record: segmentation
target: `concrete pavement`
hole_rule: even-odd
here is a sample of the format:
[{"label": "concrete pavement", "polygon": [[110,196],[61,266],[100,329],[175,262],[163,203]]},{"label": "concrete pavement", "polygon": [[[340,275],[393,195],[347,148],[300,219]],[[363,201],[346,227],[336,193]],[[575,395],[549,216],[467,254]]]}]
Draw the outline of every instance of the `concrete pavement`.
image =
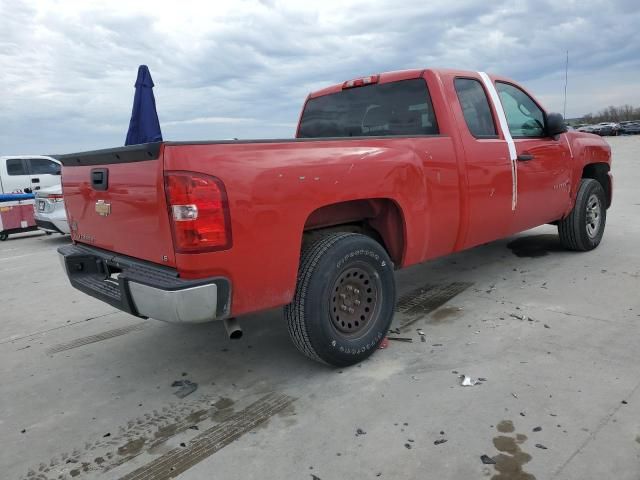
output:
[{"label": "concrete pavement", "polygon": [[[289,340],[280,309],[240,319],[246,335],[239,341],[227,340],[222,323],[181,327],[132,317],[72,289],[62,273],[54,249],[69,240],[59,236],[25,235],[0,243],[0,437],[0,477],[56,479],[85,478],[178,478],[188,480],[216,478],[307,479],[429,478],[448,479],[640,479],[640,221],[640,137],[613,137],[615,188],[603,243],[592,253],[574,253],[561,250],[554,227],[548,226],[399,272],[399,292],[405,295],[393,324],[400,337],[412,337],[412,343],[394,341],[361,365],[341,370],[318,365],[299,355]],[[199,387],[182,399],[176,395],[182,387],[171,384],[188,380]],[[460,373],[487,380],[470,388],[458,385]],[[481,454],[496,459],[497,465],[481,463]]]}]

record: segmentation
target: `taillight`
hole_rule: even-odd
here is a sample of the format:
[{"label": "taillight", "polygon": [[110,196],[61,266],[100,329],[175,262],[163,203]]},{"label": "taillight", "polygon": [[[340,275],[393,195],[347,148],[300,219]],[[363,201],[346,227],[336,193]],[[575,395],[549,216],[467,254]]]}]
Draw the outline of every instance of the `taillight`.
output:
[{"label": "taillight", "polygon": [[231,234],[228,203],[226,193],[222,182],[214,177],[197,173],[182,171],[166,171],[165,176],[165,189],[170,219],[172,226],[175,250],[179,253],[194,253],[227,249],[231,247]]}]

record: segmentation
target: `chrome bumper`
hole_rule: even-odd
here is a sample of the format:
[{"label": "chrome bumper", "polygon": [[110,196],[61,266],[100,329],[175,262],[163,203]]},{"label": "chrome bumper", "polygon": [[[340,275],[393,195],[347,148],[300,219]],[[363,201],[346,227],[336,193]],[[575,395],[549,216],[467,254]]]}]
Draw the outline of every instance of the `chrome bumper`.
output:
[{"label": "chrome bumper", "polygon": [[172,323],[198,323],[210,321],[216,319],[218,289],[216,283],[169,291],[130,281],[128,285],[132,300],[139,315]]},{"label": "chrome bumper", "polygon": [[58,249],[62,266],[73,286],[87,294],[99,299],[135,316],[176,323],[198,323],[228,318],[230,314],[231,284],[227,278],[219,277],[191,280],[181,278],[176,270],[80,244],[62,246]]}]

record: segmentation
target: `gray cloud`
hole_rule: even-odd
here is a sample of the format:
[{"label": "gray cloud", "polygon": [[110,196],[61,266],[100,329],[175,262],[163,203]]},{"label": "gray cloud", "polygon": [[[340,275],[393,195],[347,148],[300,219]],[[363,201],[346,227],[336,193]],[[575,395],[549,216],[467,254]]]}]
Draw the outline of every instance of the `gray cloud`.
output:
[{"label": "gray cloud", "polygon": [[144,63],[150,67],[156,85],[155,92],[165,139],[292,137],[302,102],[309,91],[351,78],[382,71],[433,66],[488,70],[522,81],[552,110],[562,110],[565,50],[570,50],[568,116],[575,116],[613,104],[640,103],[640,93],[636,87],[640,64],[637,47],[640,43],[640,14],[634,1],[523,1],[411,2],[323,2],[321,6],[282,2],[231,2],[231,6],[185,1],[170,7],[151,2],[62,2],[0,0],[0,153],[61,152],[122,145],[130,113],[137,65]]}]

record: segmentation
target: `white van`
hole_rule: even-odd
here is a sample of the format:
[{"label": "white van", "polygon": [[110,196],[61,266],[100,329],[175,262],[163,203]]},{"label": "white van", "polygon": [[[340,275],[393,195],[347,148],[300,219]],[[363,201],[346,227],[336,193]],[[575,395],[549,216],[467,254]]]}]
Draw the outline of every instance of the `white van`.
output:
[{"label": "white van", "polygon": [[61,182],[61,165],[59,161],[47,156],[29,155],[31,156],[0,156],[0,193],[19,193],[40,190],[38,189],[59,185]]}]

